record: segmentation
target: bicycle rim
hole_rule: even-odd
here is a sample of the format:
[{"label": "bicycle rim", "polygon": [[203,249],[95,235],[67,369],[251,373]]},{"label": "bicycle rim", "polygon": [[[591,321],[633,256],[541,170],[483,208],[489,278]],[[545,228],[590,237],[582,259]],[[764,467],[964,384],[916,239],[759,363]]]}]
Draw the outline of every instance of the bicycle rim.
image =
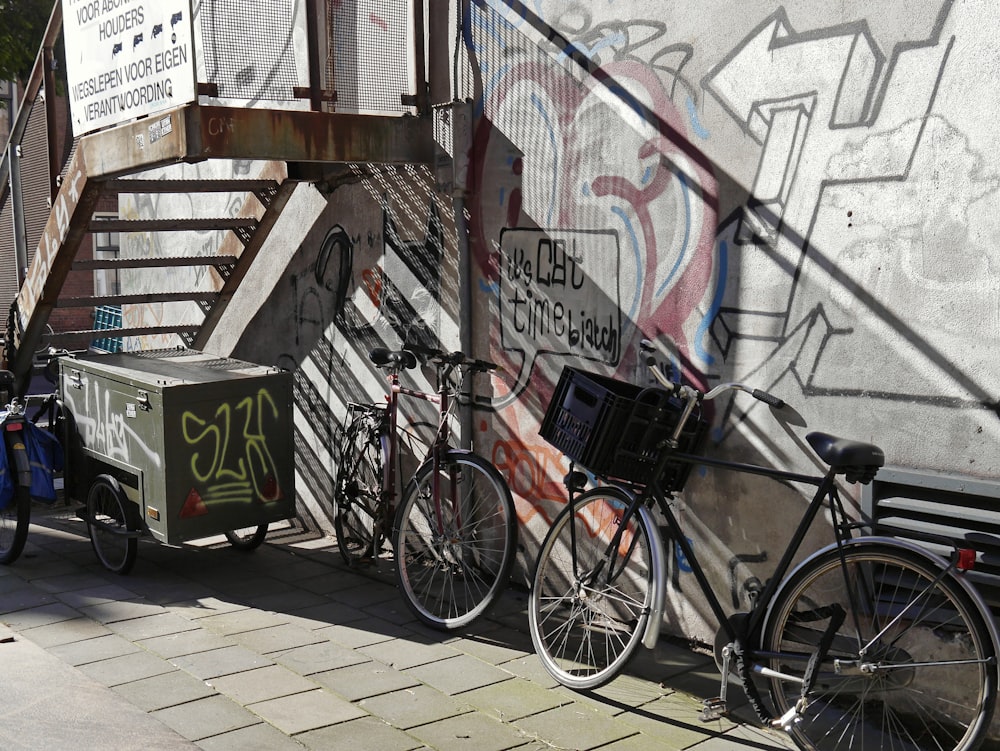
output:
[{"label": "bicycle rim", "polygon": [[130,508],[131,501],[126,500],[117,481],[110,477],[103,475],[96,478],[88,493],[87,506],[91,543],[97,557],[108,570],[123,575],[127,574],[132,568],[136,560],[138,543],[136,538],[125,533],[136,531],[138,527]]},{"label": "bicycle rim", "polygon": [[343,559],[350,565],[373,556],[382,516],[381,505],[381,490],[382,477],[380,448],[372,439],[372,435],[366,430],[353,432],[345,450],[336,481],[336,508],[334,521],[339,550]]},{"label": "bicycle rim", "polygon": [[[902,549],[871,543],[844,550],[842,558],[836,549],[803,566],[776,596],[766,629],[765,648],[784,655],[770,662],[773,670],[800,677],[821,636],[829,627],[832,606],[839,605],[847,614],[833,638],[827,659],[819,666],[819,676],[800,721],[790,731],[800,748],[821,750],[871,748],[944,751],[975,749],[989,724],[995,702],[997,667],[988,663],[995,654],[995,646],[978,604],[949,576],[936,581],[940,572],[931,560]],[[775,679],[769,685],[779,716],[801,699],[801,684]]]},{"label": "bicycle rim", "polygon": [[628,495],[613,489],[600,488],[583,494],[559,514],[545,538],[538,557],[529,604],[529,627],[536,652],[548,672],[563,685],[576,689],[591,689],[607,683],[621,671],[638,648],[645,629],[653,593],[653,561],[645,518],[637,514],[627,520],[619,546],[609,551],[609,544],[623,522],[623,515],[629,503]]},{"label": "bicycle rim", "polygon": [[30,520],[30,500],[26,489],[18,487],[7,505],[0,509],[0,564],[7,564],[12,563],[18,558],[22,551],[26,541]]},{"label": "bicycle rim", "polygon": [[398,583],[408,605],[424,623],[439,629],[463,628],[485,612],[506,585],[516,548],[516,518],[510,493],[501,475],[483,459],[471,454],[452,452],[445,457],[440,470],[441,516],[438,520],[433,492],[433,465],[429,461],[419,469],[408,487],[396,518],[394,548]]}]

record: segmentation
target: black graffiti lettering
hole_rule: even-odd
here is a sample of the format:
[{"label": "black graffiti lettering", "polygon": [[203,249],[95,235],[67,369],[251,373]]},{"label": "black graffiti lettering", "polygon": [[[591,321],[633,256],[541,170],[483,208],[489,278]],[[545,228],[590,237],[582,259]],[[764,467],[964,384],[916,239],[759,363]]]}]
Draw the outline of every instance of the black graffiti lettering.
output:
[{"label": "black graffiti lettering", "polygon": [[547,238],[544,238],[539,241],[537,248],[537,280],[539,285],[551,286],[555,283],[558,283],[558,277],[552,273],[556,268],[558,263],[557,256],[560,252],[560,248],[562,241],[557,240],[554,242]]},{"label": "black graffiti lettering", "polygon": [[525,288],[529,288],[533,280],[533,267],[531,261],[527,256],[526,251],[522,248],[513,248],[507,259],[507,278],[511,281],[522,281]]},{"label": "black graffiti lettering", "polygon": [[586,279],[579,267],[575,237],[572,241],[572,254],[567,254],[566,240],[560,239],[541,238],[538,243],[536,251],[536,278],[539,285],[577,289],[581,289]]},{"label": "black graffiti lettering", "polygon": [[569,311],[567,324],[569,329],[568,340],[572,346],[582,346],[591,351],[604,352],[614,361],[618,356],[620,341],[619,337],[620,333],[613,316],[609,314],[602,320],[595,314],[581,309],[578,317],[574,323],[573,311]]},{"label": "black graffiti lettering", "polygon": [[565,336],[566,332],[565,307],[561,301],[555,301],[552,307],[552,330],[556,337],[561,337]]}]

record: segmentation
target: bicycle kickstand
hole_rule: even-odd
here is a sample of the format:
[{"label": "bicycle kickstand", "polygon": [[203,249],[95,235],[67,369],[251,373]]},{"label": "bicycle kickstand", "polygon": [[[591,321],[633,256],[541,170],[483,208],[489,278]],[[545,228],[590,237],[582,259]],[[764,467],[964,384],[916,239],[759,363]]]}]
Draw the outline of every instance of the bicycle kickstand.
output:
[{"label": "bicycle kickstand", "polygon": [[703,707],[698,719],[703,722],[710,722],[718,720],[725,716],[728,711],[726,699],[728,687],[728,679],[732,654],[732,645],[726,645],[722,651],[722,677],[719,696],[703,700]]}]

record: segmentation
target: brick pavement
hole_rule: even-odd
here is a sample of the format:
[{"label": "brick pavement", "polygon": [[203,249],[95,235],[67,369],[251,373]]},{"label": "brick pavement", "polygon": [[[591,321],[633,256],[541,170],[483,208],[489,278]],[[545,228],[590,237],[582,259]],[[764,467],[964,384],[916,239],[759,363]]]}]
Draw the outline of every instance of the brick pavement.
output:
[{"label": "brick pavement", "polygon": [[[702,724],[698,697],[718,692],[717,674],[710,658],[666,642],[636,659],[625,674],[595,692],[575,693],[553,682],[532,653],[523,592],[513,587],[487,616],[465,632],[445,634],[425,628],[414,619],[395,591],[388,566],[361,573],[343,567],[333,541],[287,529],[273,531],[263,547],[247,555],[222,544],[172,548],[143,541],[133,574],[123,578],[106,572],[95,559],[83,524],[59,512],[35,513],[26,553],[11,567],[0,567],[0,623],[61,661],[74,678],[108,688],[128,705],[93,707],[96,714],[135,708],[201,749],[376,749],[390,751],[474,749],[478,751],[565,749],[734,751],[790,748],[784,736],[754,727],[744,705],[731,720]],[[100,724],[81,725],[82,732],[100,736]]]}]

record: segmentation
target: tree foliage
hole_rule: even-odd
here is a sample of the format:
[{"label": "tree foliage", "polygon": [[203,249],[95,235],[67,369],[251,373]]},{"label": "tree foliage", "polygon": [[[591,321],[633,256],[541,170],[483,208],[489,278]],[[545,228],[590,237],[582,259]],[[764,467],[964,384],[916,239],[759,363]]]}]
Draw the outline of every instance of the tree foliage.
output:
[{"label": "tree foliage", "polygon": [[57,0],[0,0],[0,79],[25,81],[30,73],[37,55],[52,11]]}]

